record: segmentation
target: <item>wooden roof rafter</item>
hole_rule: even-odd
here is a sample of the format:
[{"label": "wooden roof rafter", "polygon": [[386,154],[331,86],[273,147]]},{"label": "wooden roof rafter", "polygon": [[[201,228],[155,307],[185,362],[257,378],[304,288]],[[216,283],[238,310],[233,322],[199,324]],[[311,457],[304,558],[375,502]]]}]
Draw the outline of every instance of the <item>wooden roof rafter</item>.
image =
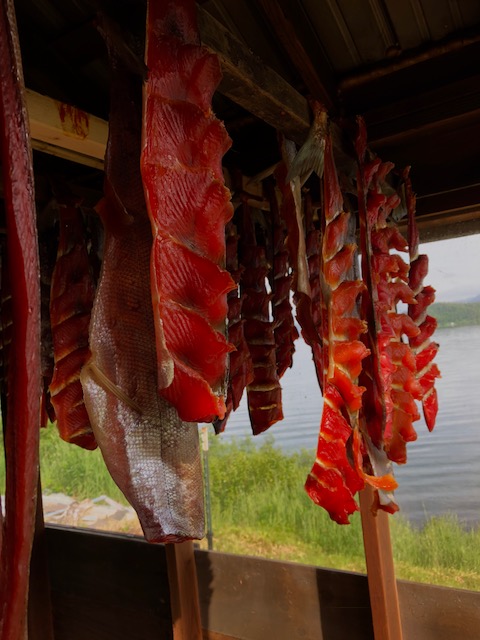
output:
[{"label": "wooden roof rafter", "polygon": [[[322,102],[329,111],[335,110],[336,104],[336,89],[330,66],[325,56],[320,52],[320,58],[314,64],[303,43],[302,39],[298,34],[291,15],[284,3],[276,0],[259,0],[266,21],[270,23],[275,33],[303,80],[308,91],[312,97]],[[303,30],[308,27],[304,23]]]}]

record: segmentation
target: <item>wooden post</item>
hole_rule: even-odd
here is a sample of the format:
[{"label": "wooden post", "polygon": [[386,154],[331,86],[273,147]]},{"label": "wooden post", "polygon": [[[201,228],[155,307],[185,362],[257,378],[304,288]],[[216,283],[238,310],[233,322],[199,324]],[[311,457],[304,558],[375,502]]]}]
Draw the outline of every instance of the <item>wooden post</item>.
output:
[{"label": "wooden post", "polygon": [[202,640],[199,596],[194,553],[193,542],[188,541],[183,543],[165,545],[170,593],[174,640]]},{"label": "wooden post", "polygon": [[365,489],[360,492],[360,501],[363,535],[372,615],[375,640],[402,640],[402,632],[398,597],[387,512],[380,511],[374,516],[371,510],[374,493],[373,488],[367,484]]}]

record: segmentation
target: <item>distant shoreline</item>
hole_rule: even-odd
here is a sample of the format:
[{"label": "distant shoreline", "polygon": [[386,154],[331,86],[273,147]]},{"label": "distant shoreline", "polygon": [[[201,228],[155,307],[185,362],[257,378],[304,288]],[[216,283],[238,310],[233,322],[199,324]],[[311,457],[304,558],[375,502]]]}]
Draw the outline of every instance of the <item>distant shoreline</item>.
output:
[{"label": "distant shoreline", "polygon": [[432,305],[429,310],[429,314],[436,318],[438,323],[438,328],[450,328],[480,325],[480,302],[462,303],[444,303],[440,302]]}]

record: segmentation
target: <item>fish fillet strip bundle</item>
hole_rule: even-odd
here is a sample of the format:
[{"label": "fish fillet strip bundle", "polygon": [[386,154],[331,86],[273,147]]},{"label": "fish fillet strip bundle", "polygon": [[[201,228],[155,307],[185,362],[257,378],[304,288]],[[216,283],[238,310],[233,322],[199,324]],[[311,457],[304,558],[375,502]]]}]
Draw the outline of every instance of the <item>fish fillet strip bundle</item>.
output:
[{"label": "fish fillet strip bundle", "polygon": [[226,232],[226,267],[238,287],[228,293],[227,299],[228,305],[228,340],[236,349],[230,354],[226,406],[226,411],[224,419],[214,421],[214,427],[217,434],[223,432],[230,413],[238,408],[245,389],[253,380],[254,376],[253,364],[248,345],[245,339],[244,330],[245,321],[241,314],[245,295],[240,293],[239,283],[244,269],[238,262],[238,235],[234,223],[229,221]]},{"label": "fish fillet strip bundle", "polygon": [[231,142],[223,125],[212,113],[211,100],[221,76],[218,58],[199,45],[195,1],[163,2],[153,0],[148,3],[146,55],[148,74],[144,89],[144,107],[141,167],[147,205],[153,231],[153,246],[151,259],[152,293],[157,341],[158,381],[161,395],[175,406],[183,420],[210,422],[225,415],[224,386],[227,368],[227,355],[233,349],[224,336],[227,311],[227,293],[236,286],[225,269],[225,225],[232,216],[230,194],[224,183],[221,161]]},{"label": "fish fillet strip bundle", "polygon": [[141,79],[126,69],[109,38],[108,29],[106,35],[112,66],[111,103],[106,161],[105,199],[97,206],[105,228],[104,257],[92,315],[90,334],[91,359],[82,371],[81,378],[87,408],[96,439],[110,473],[137,513],[147,540],[157,542],[177,542],[204,536],[203,489],[197,424],[182,421],[173,406],[158,394],[156,344],[150,285],[150,257],[152,238],[150,222],[147,214],[139,168],[141,116]]},{"label": "fish fillet strip bundle", "polygon": [[419,236],[416,224],[415,215],[416,199],[413,193],[408,169],[404,173],[407,203],[409,234],[410,267],[409,278],[409,285],[415,297],[415,304],[409,304],[408,313],[418,329],[418,333],[409,336],[409,342],[415,356],[416,374],[419,384],[424,417],[427,427],[430,431],[434,428],[438,409],[438,399],[435,387],[435,379],[441,376],[437,365],[433,361],[439,349],[439,345],[430,339],[435,331],[437,324],[435,319],[428,315],[428,306],[435,301],[435,290],[429,286],[424,286],[424,281],[428,271],[428,256],[424,254],[419,255]]},{"label": "fish fillet strip bundle", "polygon": [[270,267],[267,261],[265,244],[257,243],[255,225],[249,205],[245,202],[243,208],[243,230],[240,249],[241,264],[244,268],[241,279],[241,292],[244,297],[242,312],[244,320],[244,333],[253,365],[254,379],[247,387],[248,410],[253,434],[257,435],[267,430],[273,424],[283,419],[281,388],[277,372],[274,325],[271,319],[270,309],[272,294],[267,292],[266,280]]},{"label": "fish fillet strip bundle", "polygon": [[298,332],[295,326],[290,299],[290,292],[293,281],[293,276],[290,265],[290,254],[286,240],[287,233],[285,221],[281,214],[273,182],[267,180],[265,187],[270,204],[272,232],[272,246],[270,251],[273,267],[269,273],[269,280],[272,293],[272,316],[275,324],[274,333],[276,348],[277,375],[280,379],[287,369],[292,367],[295,348],[294,342],[298,337]]},{"label": "fish fillet strip bundle", "polygon": [[356,250],[356,243],[348,242],[350,213],[343,211],[343,199],[340,190],[332,153],[331,140],[327,134],[325,145],[324,174],[324,225],[322,237],[321,271],[322,353],[324,403],[316,459],[305,485],[306,491],[313,501],[326,509],[332,519],[341,524],[346,524],[350,515],[359,509],[353,497],[363,488],[366,480],[375,486],[395,488],[396,484],[391,476],[376,478],[363,471],[362,450],[362,438],[359,418],[364,388],[358,385],[358,378],[362,370],[362,362],[370,353],[361,338],[367,329],[366,323],[359,318],[357,311],[357,299],[365,291],[365,284],[360,280],[352,279],[354,257]]}]

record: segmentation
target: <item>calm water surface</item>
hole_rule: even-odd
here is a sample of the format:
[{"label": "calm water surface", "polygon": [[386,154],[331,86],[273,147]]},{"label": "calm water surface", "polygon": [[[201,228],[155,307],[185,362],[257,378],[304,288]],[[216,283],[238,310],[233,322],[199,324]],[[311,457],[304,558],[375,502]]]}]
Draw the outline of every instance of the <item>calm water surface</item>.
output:
[{"label": "calm water surface", "polygon": [[[440,407],[435,430],[429,434],[423,419],[415,424],[419,440],[408,445],[408,464],[400,467],[396,465],[396,476],[400,486],[396,494],[403,515],[419,525],[428,516],[455,512],[463,522],[469,525],[480,523],[480,326],[439,330],[435,336],[441,347],[437,360],[443,376],[437,383]],[[274,437],[275,444],[288,453],[305,448],[315,450],[322,408],[322,402],[315,375],[309,348],[299,339],[292,369],[287,372],[282,380],[283,394],[284,420],[271,428],[268,433]],[[226,440],[245,437],[251,434],[246,403],[242,401],[241,406],[231,417],[225,433],[220,437]],[[266,434],[262,434],[253,439],[261,445]]]}]

